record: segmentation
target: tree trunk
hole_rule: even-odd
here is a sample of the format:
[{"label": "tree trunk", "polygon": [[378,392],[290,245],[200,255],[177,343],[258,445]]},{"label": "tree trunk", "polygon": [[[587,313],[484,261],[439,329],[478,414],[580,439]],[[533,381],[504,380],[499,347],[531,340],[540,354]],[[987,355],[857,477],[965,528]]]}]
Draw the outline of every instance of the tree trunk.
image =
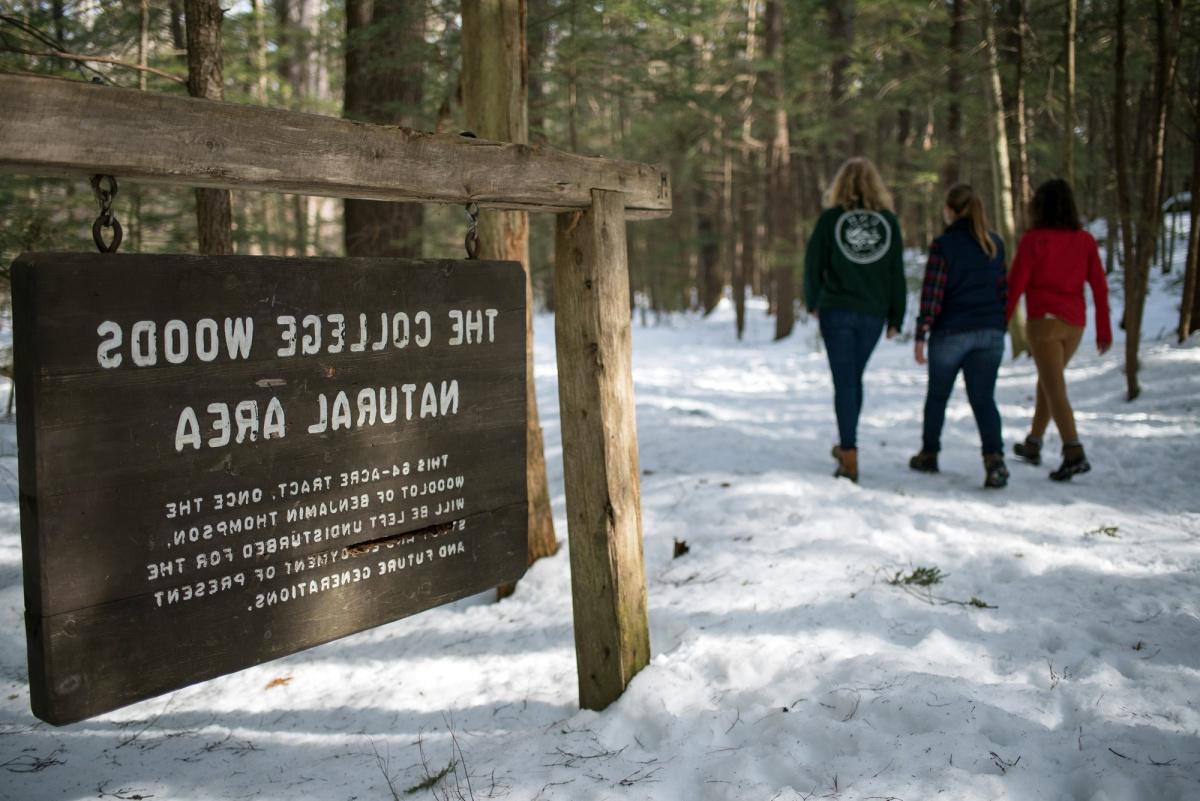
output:
[{"label": "tree trunk", "polygon": [[1128,100],[1126,74],[1127,31],[1126,26],[1126,0],[1117,0],[1114,84],[1113,136],[1118,220],[1121,238],[1122,268],[1123,282],[1128,293],[1129,273],[1133,263],[1135,247],[1133,231],[1132,188],[1128,158],[1126,113]]},{"label": "tree trunk", "polygon": [[1029,204],[1032,198],[1028,144],[1028,133],[1025,84],[1025,47],[1029,27],[1026,0],[1011,0],[1009,5],[1011,21],[1009,45],[1010,61],[1013,73],[1012,91],[1010,108],[1016,149],[1016,159],[1013,165],[1013,197],[1015,228],[1015,236],[1019,238],[1028,227]]},{"label": "tree trunk", "polygon": [[1064,130],[1063,176],[1068,183],[1075,189],[1075,160],[1074,154],[1076,113],[1076,54],[1077,22],[1077,0],[1065,0],[1066,6],[1065,39],[1065,65]]},{"label": "tree trunk", "polygon": [[826,0],[826,9],[829,21],[829,33],[834,57],[831,66],[830,100],[834,114],[851,123],[841,144],[847,155],[864,155],[865,144],[860,126],[862,119],[852,113],[852,104],[845,104],[847,77],[853,62],[854,27],[855,9],[854,0]]},{"label": "tree trunk", "polygon": [[790,146],[786,104],[786,84],[783,60],[784,21],[782,0],[766,0],[764,15],[764,55],[768,63],[767,72],[761,77],[772,103],[773,134],[768,148],[767,187],[769,258],[774,281],[776,319],[775,340],[782,339],[790,335],[794,327],[794,264],[797,256],[796,219],[791,181]]},{"label": "tree trunk", "polygon": [[1138,224],[1136,258],[1126,282],[1126,365],[1127,399],[1132,401],[1140,395],[1138,353],[1149,272],[1162,213],[1160,199],[1163,180],[1168,107],[1176,73],[1178,33],[1181,21],[1182,0],[1169,0],[1171,8],[1168,16],[1167,0],[1156,0],[1156,50],[1153,104],[1153,123],[1150,145],[1151,160],[1146,169],[1141,212]]},{"label": "tree trunk", "polygon": [[742,159],[742,168],[735,181],[734,205],[737,215],[737,241],[735,247],[735,258],[732,273],[732,291],[735,313],[735,330],[739,340],[743,339],[745,328],[747,277],[751,274],[754,252],[753,233],[752,228],[758,223],[753,213],[752,198],[755,190],[751,180],[748,154],[743,150]]},{"label": "tree trunk", "polygon": [[[266,12],[264,8],[264,0],[252,0],[251,10],[252,18],[251,59],[256,73],[253,96],[255,103],[264,107],[269,105],[269,80],[267,60]],[[258,236],[258,251],[262,254],[271,254],[276,252],[274,238],[277,209],[280,198],[276,193],[260,192],[253,210],[259,215]]]},{"label": "tree trunk", "polygon": [[732,283],[735,308],[735,326],[738,339],[742,339],[745,329],[745,307],[747,284],[754,285],[756,274],[755,264],[757,252],[756,243],[758,224],[757,210],[760,187],[754,147],[755,100],[758,72],[755,66],[758,46],[758,0],[746,0],[746,37],[744,62],[746,74],[744,93],[741,102],[742,126],[741,139],[740,174],[737,181],[738,200],[737,205],[739,239]]},{"label": "tree trunk", "polygon": [[723,293],[726,281],[731,281],[736,268],[736,256],[733,153],[728,144],[722,142],[722,173],[720,209],[719,276],[720,280],[715,289],[719,300]]},{"label": "tree trunk", "polygon": [[947,96],[946,139],[950,151],[942,167],[941,173],[942,189],[946,190],[960,181],[960,168],[962,157],[961,115],[962,58],[964,19],[964,0],[951,0],[951,11],[947,76]]},{"label": "tree trunk", "polygon": [[1181,302],[1178,336],[1181,343],[1200,327],[1200,262],[1200,205],[1200,80],[1194,80],[1193,97],[1194,130],[1192,140],[1193,145],[1191,182],[1190,225],[1183,291]]},{"label": "tree trunk", "polygon": [[720,272],[719,245],[714,217],[714,203],[711,192],[705,191],[703,184],[698,184],[695,192],[696,204],[699,268],[697,281],[702,310],[705,316],[711,314],[719,302],[723,282]]},{"label": "tree trunk", "polygon": [[[989,113],[991,120],[991,140],[993,147],[992,170],[996,187],[995,195],[998,201],[996,215],[1001,236],[1005,244],[1006,253],[1010,261],[1015,252],[1016,232],[1008,138],[1004,118],[1003,93],[997,55],[996,39],[992,17],[990,0],[983,0],[980,5],[984,27],[984,42],[987,62]],[[1009,333],[1014,359],[1028,350],[1025,334],[1024,315],[1018,307],[1009,324]]]},{"label": "tree trunk", "polygon": [[186,56],[187,44],[184,20],[184,5],[183,0],[170,0],[169,6],[170,18],[170,28],[172,43],[177,56]]},{"label": "tree trunk", "polygon": [[[139,31],[137,57],[139,67],[145,68],[148,64],[150,4],[148,0],[140,0],[139,9]],[[138,71],[138,88],[142,91],[146,91],[148,73],[143,69]]]},{"label": "tree trunk", "polygon": [[547,142],[546,127],[546,100],[544,95],[545,77],[548,71],[545,61],[553,12],[549,0],[528,0],[527,39],[528,61],[529,65],[528,74],[529,95],[528,102],[529,140],[534,144]]},{"label": "tree trunk", "polygon": [[578,45],[577,32],[577,0],[568,0],[569,6],[569,29],[570,53],[567,66],[568,78],[568,142],[570,151],[574,153],[578,152],[578,119],[577,49]]},{"label": "tree trunk", "polygon": [[[223,100],[222,40],[221,27],[224,13],[216,0],[185,0],[188,72],[188,91],[191,96],[216,100]],[[232,214],[229,190],[199,188],[195,190],[199,251],[207,255],[225,255],[233,253],[232,236]]]},{"label": "tree trunk", "polygon": [[[425,57],[423,50],[426,21],[426,0],[346,0],[346,28],[344,117],[374,123],[420,127]],[[345,200],[344,238],[346,253],[351,256],[387,256],[418,259],[422,254],[424,213],[422,204],[359,200]]]},{"label": "tree trunk", "polygon": [[[131,206],[129,248],[132,252],[141,252],[143,246],[142,221],[142,189],[140,185],[134,185],[131,195]],[[150,0],[140,0],[139,9],[139,32],[137,56],[139,66],[145,68],[148,64],[149,44]],[[138,72],[138,87],[140,91],[146,91],[148,73],[143,69]]]},{"label": "tree trunk", "polygon": [[[528,143],[526,15],[526,0],[464,0],[462,7],[463,29],[463,100],[467,126],[484,139]],[[552,555],[558,551],[549,499],[542,431],[539,420],[533,366],[532,289],[529,266],[529,236],[528,215],[523,212],[482,210],[479,217],[480,258],[520,261],[525,273],[527,310],[526,323],[527,436],[528,562]],[[501,597],[511,594],[513,586],[498,589]],[[629,315],[628,305],[621,312]]]}]

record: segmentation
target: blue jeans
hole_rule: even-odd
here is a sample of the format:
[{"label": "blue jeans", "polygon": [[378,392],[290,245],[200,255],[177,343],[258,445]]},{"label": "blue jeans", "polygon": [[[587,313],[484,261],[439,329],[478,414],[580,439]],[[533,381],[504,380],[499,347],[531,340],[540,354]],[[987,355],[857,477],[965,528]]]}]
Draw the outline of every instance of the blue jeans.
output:
[{"label": "blue jeans", "polygon": [[819,326],[825,345],[834,384],[834,403],[841,449],[856,449],[856,433],[863,400],[862,378],[868,360],[881,335],[884,324],[884,318],[858,312],[838,309],[820,309],[819,314]]},{"label": "blue jeans", "polygon": [[1004,331],[996,328],[950,333],[932,332],[928,347],[928,390],[924,410],[923,451],[936,454],[940,449],[940,437],[944,423],[945,411],[960,369],[964,376],[968,397],[979,431],[984,455],[1003,452],[1001,420],[994,396],[997,375],[1004,353]]}]

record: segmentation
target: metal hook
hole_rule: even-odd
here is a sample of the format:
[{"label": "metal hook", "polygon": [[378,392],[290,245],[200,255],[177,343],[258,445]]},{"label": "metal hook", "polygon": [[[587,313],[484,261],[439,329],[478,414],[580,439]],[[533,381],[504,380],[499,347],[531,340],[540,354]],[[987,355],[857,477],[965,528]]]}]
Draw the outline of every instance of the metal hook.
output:
[{"label": "metal hook", "polygon": [[[464,244],[469,259],[473,260],[478,258],[479,245],[478,228],[477,230],[479,209],[477,202],[472,202],[465,205],[468,222],[468,226]],[[460,136],[468,138],[477,138],[475,133],[469,130],[460,132]]]},{"label": "metal hook", "polygon": [[465,246],[468,258],[472,260],[477,259],[479,250],[478,221],[479,208],[477,203],[472,202],[466,205],[466,213],[468,221],[468,225],[465,240]]}]

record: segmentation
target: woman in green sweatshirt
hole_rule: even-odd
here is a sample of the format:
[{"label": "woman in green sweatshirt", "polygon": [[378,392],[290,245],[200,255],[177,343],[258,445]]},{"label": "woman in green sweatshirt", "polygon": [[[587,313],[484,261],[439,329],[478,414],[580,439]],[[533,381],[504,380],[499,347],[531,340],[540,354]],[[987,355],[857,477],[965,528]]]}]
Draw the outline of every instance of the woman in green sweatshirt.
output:
[{"label": "woman in green sweatshirt", "polygon": [[805,262],[805,295],[808,312],[818,316],[833,378],[835,411],[839,433],[839,443],[832,452],[839,465],[833,475],[858,480],[857,427],[863,399],[862,379],[865,366],[885,326],[889,340],[899,332],[905,314],[906,288],[902,256],[902,238],[899,223],[892,210],[892,199],[872,161],[861,157],[848,159],[839,169],[825,195],[826,210],[821,214],[807,247]]}]

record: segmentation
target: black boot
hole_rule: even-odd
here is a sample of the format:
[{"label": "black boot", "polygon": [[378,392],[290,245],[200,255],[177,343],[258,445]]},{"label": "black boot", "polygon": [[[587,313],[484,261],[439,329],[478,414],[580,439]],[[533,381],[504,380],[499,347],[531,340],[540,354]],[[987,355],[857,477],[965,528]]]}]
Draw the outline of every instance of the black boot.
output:
[{"label": "black boot", "polygon": [[1041,461],[1040,453],[1042,444],[1042,439],[1031,436],[1026,437],[1025,442],[1014,444],[1014,452],[1017,456],[1025,461],[1034,465],[1040,465]]},{"label": "black boot", "polygon": [[909,464],[910,468],[918,472],[933,473],[939,472],[938,461],[938,454],[935,452],[930,452],[923,450],[911,458]]},{"label": "black boot", "polygon": [[1085,455],[1083,447],[1080,443],[1076,442],[1063,445],[1063,461],[1059,468],[1048,475],[1051,479],[1057,481],[1068,481],[1075,475],[1090,472],[1090,465]]},{"label": "black boot", "polygon": [[984,454],[985,479],[984,488],[1002,488],[1006,487],[1009,475],[1002,453]]}]

